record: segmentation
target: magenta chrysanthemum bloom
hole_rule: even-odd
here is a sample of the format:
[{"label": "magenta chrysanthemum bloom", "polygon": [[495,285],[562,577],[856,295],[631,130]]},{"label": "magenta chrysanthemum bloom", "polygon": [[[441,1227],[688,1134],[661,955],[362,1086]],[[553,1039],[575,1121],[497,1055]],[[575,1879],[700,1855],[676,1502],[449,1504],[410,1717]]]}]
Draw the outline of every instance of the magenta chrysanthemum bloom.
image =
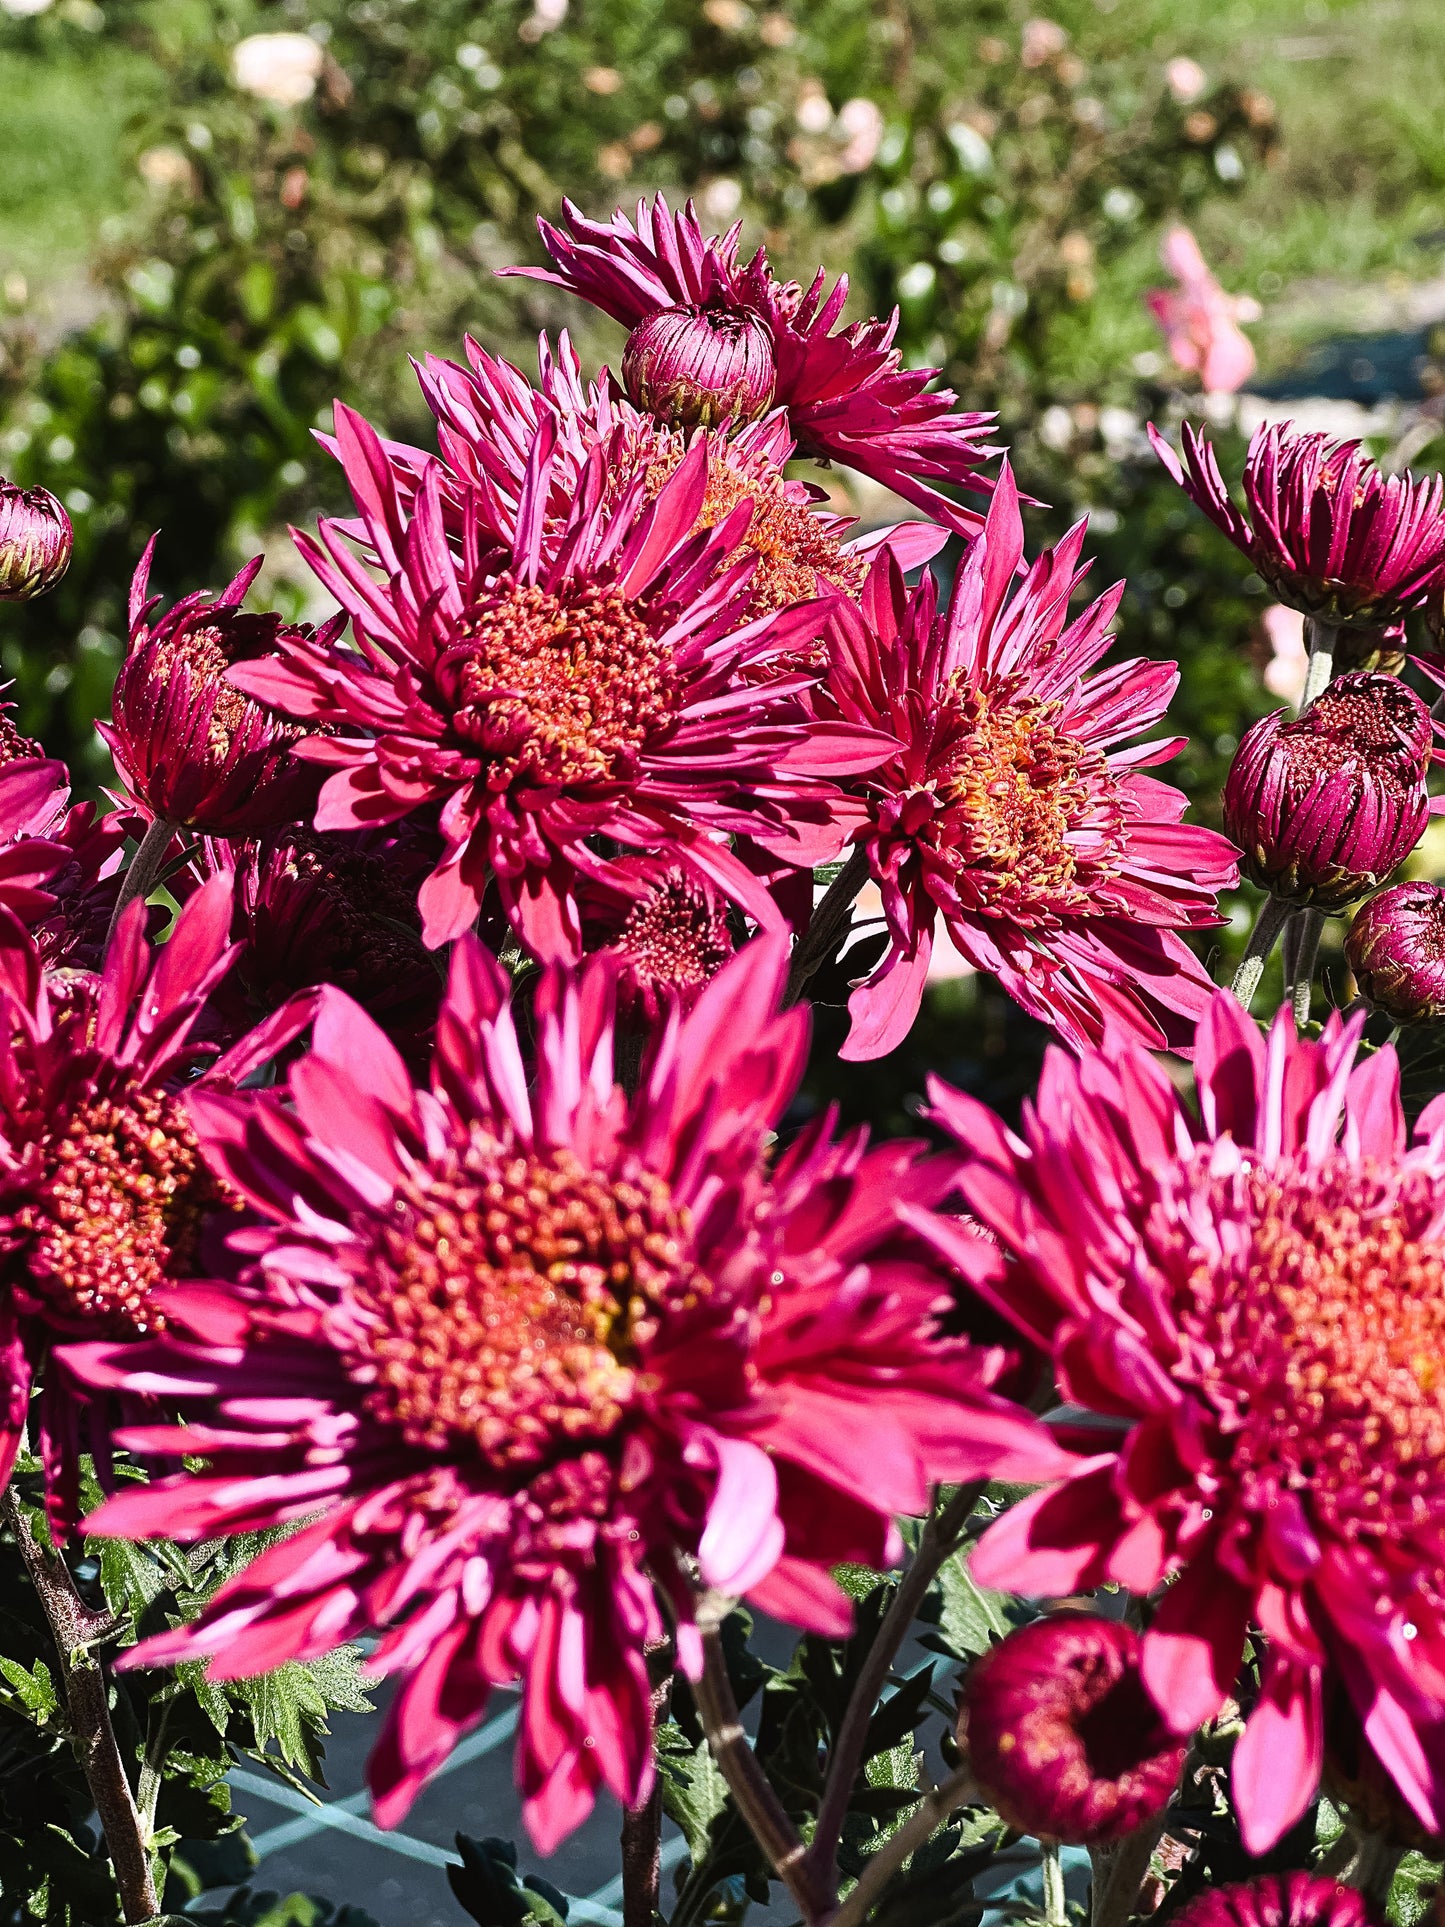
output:
[{"label": "magenta chrysanthemum bloom", "polygon": [[1297,433],[1288,425],[1260,426],[1250,441],[1242,480],[1249,519],[1232,503],[1210,444],[1186,425],[1183,430],[1184,464],[1151,425],[1152,445],[1174,479],[1250,561],[1279,601],[1329,624],[1378,628],[1398,622],[1405,612],[1423,600],[1431,577],[1445,561],[1445,480],[1384,475],[1358,444],[1336,442],[1323,435]]},{"label": "magenta chrysanthemum bloom", "polygon": [[1121,584],[1070,623],[1068,600],[1085,572],[1077,567],[1085,529],[1081,523],[1018,580],[1023,531],[1012,475],[1005,463],[984,530],[960,567],[946,614],[930,575],[910,594],[887,557],[877,563],[860,608],[835,604],[830,688],[844,719],[893,734],[903,747],[857,788],[871,819],[859,840],[881,892],[892,945],[880,969],[849,1000],[854,1025],[841,1054],[858,1060],[880,1056],[903,1039],[920,1005],[937,920],[969,962],[993,974],[1022,1006],[1077,1043],[1097,1038],[1112,1018],[1153,1046],[1185,1044],[1214,987],[1178,930],[1217,922],[1216,894],[1235,879],[1234,850],[1212,831],[1181,824],[1185,797],[1138,771],[1175,755],[1183,739],[1134,741],[1162,718],[1179,677],[1176,665],[1138,660],[1091,675],[1106,651]]},{"label": "magenta chrysanthemum bloom", "polygon": [[[773,400],[786,410],[789,432],[803,455],[844,464],[882,483],[950,528],[971,534],[981,518],[940,492],[938,483],[986,493],[982,464],[999,451],[984,441],[995,425],[993,416],[958,411],[952,390],[931,388],[938,370],[905,368],[894,342],[899,314],[837,329],[849,291],[845,275],[827,292],[827,271],[821,268],[808,290],[776,280],[761,248],[744,267],[738,259],[741,222],[722,236],[704,237],[692,203],[675,215],[660,194],[652,203],[638,202],[635,227],[619,210],[608,224],[590,221],[569,201],[562,202],[565,231],[542,219],[538,225],[555,268],[504,270],[550,282],[574,292],[633,331],[623,370],[639,358],[661,312],[683,310],[693,328],[759,320],[770,336],[774,369]],[[634,382],[631,399],[641,404],[644,396]]]},{"label": "magenta chrysanthemum bloom", "polygon": [[440,465],[431,466],[408,512],[382,444],[362,418],[338,407],[338,441],[369,545],[387,576],[374,582],[332,525],[322,524],[322,546],[298,534],[300,549],[352,617],[360,650],[283,637],[278,660],[243,664],[231,679],[251,695],[334,733],[307,738],[300,753],[331,768],[315,818],[319,830],[349,830],[393,823],[425,804],[437,807],[445,852],[419,891],[426,943],[437,947],[471,926],[493,877],[508,920],[541,960],[580,955],[579,878],[627,887],[602,843],[652,851],[713,883],[763,925],[779,921],[770,897],[724,839],[745,836],[784,863],[806,868],[835,854],[859,818],[833,779],[874,766],[889,745],[874,731],[817,722],[802,700],[809,677],[743,678],[821,631],[824,611],[817,603],[747,618],[752,559],[728,563],[750,518],[744,503],[716,529],[694,532],[708,481],[705,451],[693,450],[649,502],[641,472],[606,506],[613,478],[607,445],[594,448],[579,478],[560,540],[543,548],[558,432],[545,417],[532,444],[513,540],[504,550],[483,546],[471,514],[458,552],[443,530]]},{"label": "magenta chrysanthemum bloom", "polygon": [[260,707],[228,679],[232,666],[266,657],[283,644],[312,638],[309,627],[289,627],[275,614],[244,612],[240,606],[264,559],[256,556],[219,595],[191,594],[155,619],[156,599],[147,600],[149,573],[157,537],[150,538],[130,589],[130,645],[114,686],[112,721],[98,724],[129,794],[152,816],[214,836],[242,836],[298,819],[313,808],[319,782],[314,771],[292,753],[302,730]]},{"label": "magenta chrysanthemum bloom", "polygon": [[386,1037],[340,992],[323,992],[313,1052],[290,1070],[290,1107],[270,1092],[191,1100],[206,1152],[264,1222],[235,1240],[256,1262],[255,1282],[166,1301],[189,1335],[134,1349],[82,1347],[71,1361],[89,1383],[150,1391],[193,1408],[194,1424],[142,1436],[147,1454],[204,1453],[211,1469],[122,1494],[89,1523],[107,1534],[195,1539],[266,1526],[298,1526],[220,1592],[195,1623],[139,1647],[138,1663],[205,1657],[213,1674],[244,1677],[378,1628],[373,1670],[403,1676],[368,1770],[379,1820],[392,1825],[483,1709],[492,1684],[522,1678],[518,1775],[534,1840],[548,1850],[586,1816],[599,1784],[636,1803],[652,1779],[645,1644],[663,1634],[653,1583],[667,1589],[683,1666],[698,1661],[691,1579],[836,1637],[849,1625],[848,1603],[828,1573],[841,1560],[888,1565],[900,1548],[892,1516],[925,1508],[932,1480],[961,1478],[1020,1438],[1019,1476],[1065,1459],[987,1385],[1002,1357],[933,1335],[942,1279],[897,1225],[900,1205],[940,1200],[956,1162],[904,1144],[830,1143],[827,1119],[801,1135],[768,1175],[762,1157],[807,1056],[807,1013],[776,1014],[787,962],[780,940],[751,944],[663,1037],[632,1100],[614,1086],[610,964],[594,960],[577,979],[547,971],[533,1003],[537,1073],[529,1088],[502,969],[469,935],[455,949],[429,1091],[414,1091]]},{"label": "magenta chrysanthemum bloom", "polygon": [[1406,881],[1372,896],[1356,913],[1344,943],[1345,957],[1363,995],[1374,1008],[1385,1011],[1395,1023],[1437,1023],[1445,1019],[1445,886],[1424,881]]},{"label": "magenta chrysanthemum bloom", "polygon": [[1247,731],[1232,762],[1223,793],[1223,822],[1242,853],[1242,868],[1255,883],[1283,901],[1334,911],[1386,879],[1420,841],[1432,807],[1425,782],[1432,754],[1433,730],[1429,712],[1416,694],[1394,676],[1358,672],[1339,677],[1294,720],[1284,709],[1260,719]]},{"label": "magenta chrysanthemum bloom", "polygon": [[0,761],[0,902],[31,934],[47,967],[98,965],[118,886],[122,852],[127,834],[135,829],[134,813],[122,810],[100,817],[93,802],[70,803],[69,773],[63,764],[35,754]]},{"label": "magenta chrysanthemum bloom", "polygon": [[1266,1875],[1253,1881],[1208,1888],[1190,1901],[1172,1917],[1182,1927],[1372,1927],[1374,1917],[1362,1893],[1331,1878],[1303,1872]]},{"label": "magenta chrysanthemum bloom", "polygon": [[[492,541],[511,547],[531,449],[544,420],[552,421],[557,439],[542,539],[548,554],[565,535],[583,472],[598,445],[607,445],[611,468],[624,487],[640,469],[648,497],[656,494],[698,442],[707,450],[707,482],[695,529],[716,528],[745,500],[752,503],[752,515],[739,537],[737,555],[719,555],[719,568],[743,555],[757,558],[746,607],[750,617],[823,594],[859,595],[870,558],[886,544],[906,569],[930,560],[948,537],[932,523],[901,523],[849,539],[849,522],[820,506],[821,490],[784,473],[795,446],[782,410],[729,434],[678,432],[614,394],[606,380],[587,383],[565,332],[555,350],[541,337],[538,385],[467,338],[467,367],[429,355],[416,371],[436,423],[442,463],[440,491],[448,537],[457,545],[469,514]],[[433,457],[409,445],[387,442],[383,444],[403,500],[409,505]]]},{"label": "magenta chrysanthemum bloom", "polygon": [[1161,1813],[1169,1804],[1183,1767],[1188,1744],[1167,1730],[1141,1682],[1138,1634],[1122,1624],[1093,1615],[1063,1614],[1039,1620],[1013,1632],[974,1663],[965,1682],[960,1732],[974,1777],[1007,1824],[1045,1840],[1078,1844],[1112,1843]]},{"label": "magenta chrysanthemum bloom", "polygon": [[68,514],[55,496],[42,487],[24,489],[0,479],[0,601],[25,601],[43,594],[55,587],[67,571],[73,551],[73,530]]},{"label": "magenta chrysanthemum bloom", "polygon": [[1420,1821],[1438,1832],[1445,1817],[1445,1099],[1429,1106],[1407,1145],[1395,1052],[1386,1048],[1351,1069],[1362,1020],[1330,1017],[1319,1042],[1297,1038],[1286,1008],[1265,1039],[1222,990],[1198,1027],[1196,1120],[1158,1064],[1118,1031],[1077,1062],[1054,1050],[1017,1138],[980,1104],[938,1083],[935,1115],[966,1151],[961,1196],[992,1238],[966,1235],[953,1220],[910,1216],[989,1304],[1051,1359],[1065,1408],[1055,1422],[1083,1453],[1072,1476],[1021,1502],[984,1536],[971,1568],[981,1583],[1037,1595],[1070,1596],[1111,1580],[1145,1596],[1170,1578],[1142,1638],[1143,1681],[1170,1726],[1182,1736],[1216,1713],[1236,1682],[1247,1631],[1256,1627],[1266,1646],[1260,1695],[1233,1754],[1234,1802],[1247,1850],[1261,1854],[1304,1812],[1321,1776],[1324,1694],[1332,1678],[1346,1689],[1372,1745]]},{"label": "magenta chrysanthemum bloom", "polygon": [[[0,915],[0,1246],[0,1486],[8,1477],[23,1431],[34,1374],[56,1341],[94,1337],[128,1343],[161,1327],[159,1291],[194,1270],[202,1224],[212,1211],[236,1208],[234,1196],[203,1162],[184,1103],[172,1086],[206,1057],[191,1037],[209,991],[228,967],[229,883],[218,879],[197,892],[181,913],[169,943],[152,959],[144,938],[145,906],[134,903],[122,918],[99,974],[72,971],[50,979],[35,944],[6,911]],[[38,1404],[38,1447],[45,1465],[48,1501],[58,1530],[74,1524],[80,1453],[92,1450],[104,1467],[114,1413],[110,1400],[86,1397],[51,1358]],[[254,1033],[207,1072],[211,1079],[242,1077],[266,1059],[287,1018]]]}]

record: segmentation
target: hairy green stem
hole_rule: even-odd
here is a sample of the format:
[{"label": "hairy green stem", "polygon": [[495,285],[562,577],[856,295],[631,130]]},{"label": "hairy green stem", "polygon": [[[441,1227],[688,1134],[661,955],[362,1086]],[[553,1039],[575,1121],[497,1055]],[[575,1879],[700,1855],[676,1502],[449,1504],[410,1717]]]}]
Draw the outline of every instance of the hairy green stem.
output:
[{"label": "hairy green stem", "polygon": [[1090,1927],[1124,1927],[1134,1912],[1144,1882],[1148,1874],[1154,1849],[1162,1829],[1162,1819],[1150,1821],[1126,1836],[1110,1849],[1096,1856]]},{"label": "hairy green stem", "polygon": [[156,817],[148,826],[134,855],[124,874],[107,933],[107,947],[125,910],[135,899],[147,897],[155,885],[177,827],[164,818]]},{"label": "hairy green stem", "polygon": [[693,1683],[694,1699],[714,1757],[742,1816],[777,1875],[785,1885],[809,1927],[829,1917],[834,1895],[814,1879],[800,1834],[768,1782],[742,1725],[726,1666],[717,1614],[698,1610],[704,1662],[702,1676]]},{"label": "hairy green stem", "polygon": [[1059,1845],[1055,1842],[1042,1842],[1041,1847],[1041,1864],[1043,1917],[1048,1927],[1067,1927],[1066,1889]]},{"label": "hairy green stem", "polygon": [[1267,897],[1261,908],[1243,957],[1232,981],[1232,992],[1245,1010],[1249,1010],[1261,979],[1265,965],[1286,922],[1294,913],[1293,907],[1273,897]]},{"label": "hairy green stem", "polygon": [[855,847],[814,910],[808,929],[794,951],[784,1004],[791,1005],[799,999],[807,985],[848,925],[854,903],[868,876],[868,859],[863,847]]},{"label": "hairy green stem", "polygon": [[1322,693],[1333,676],[1338,627],[1311,616],[1305,620],[1309,651],[1306,679],[1300,702],[1301,711]]},{"label": "hairy green stem", "polygon": [[836,1888],[838,1849],[853,1787],[864,1760],[867,1735],[876,1706],[897,1655],[940,1568],[957,1547],[983,1488],[981,1483],[963,1487],[945,1507],[925,1523],[914,1559],[904,1574],[869,1651],[830,1754],[817,1824],[807,1857],[819,1882]]},{"label": "hairy green stem", "polygon": [[1314,971],[1325,920],[1324,912],[1308,909],[1292,920],[1286,933],[1286,986],[1297,1028],[1302,1029],[1309,1022]]},{"label": "hairy green stem", "polygon": [[14,1535],[54,1639],[66,1701],[71,1740],[91,1793],[114,1869],[126,1924],[149,1922],[160,1912],[148,1847],[148,1835],[128,1782],[111,1723],[106,1675],[92,1648],[96,1639],[114,1627],[111,1618],[91,1612],[78,1595],[62,1556],[39,1542],[12,1486],[5,1496],[0,1512]]}]

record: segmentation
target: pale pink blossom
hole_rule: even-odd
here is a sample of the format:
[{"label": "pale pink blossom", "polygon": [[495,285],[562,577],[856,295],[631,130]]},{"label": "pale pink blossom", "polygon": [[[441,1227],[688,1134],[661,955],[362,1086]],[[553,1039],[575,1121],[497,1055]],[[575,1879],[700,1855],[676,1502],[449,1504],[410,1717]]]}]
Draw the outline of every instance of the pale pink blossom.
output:
[{"label": "pale pink blossom", "polygon": [[1257,366],[1253,347],[1238,324],[1259,317],[1258,305],[1250,298],[1229,295],[1214,278],[1191,231],[1179,224],[1167,231],[1161,246],[1161,262],[1178,283],[1177,289],[1152,289],[1144,297],[1165,335],[1167,350],[1178,369],[1198,375],[1206,392],[1234,392],[1243,386]]}]

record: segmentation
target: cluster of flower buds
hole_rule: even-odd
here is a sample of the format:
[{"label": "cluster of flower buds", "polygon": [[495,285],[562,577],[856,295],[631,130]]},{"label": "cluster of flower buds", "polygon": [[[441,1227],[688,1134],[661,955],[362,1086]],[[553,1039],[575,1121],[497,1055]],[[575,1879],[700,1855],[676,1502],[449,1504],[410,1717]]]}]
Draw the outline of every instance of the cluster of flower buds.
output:
[{"label": "cluster of flower buds", "polygon": [[1242,851],[1242,868],[1252,880],[1282,902],[1333,912],[1384,881],[1420,841],[1431,809],[1425,781],[1432,755],[1433,725],[1426,704],[1399,678],[1355,671],[1338,678],[1293,721],[1281,709],[1262,719],[1245,734],[1233,761],[1222,798],[1225,829]]},{"label": "cluster of flower buds", "polygon": [[1396,1024],[1445,1021],[1445,887],[1429,881],[1406,881],[1373,895],[1357,912],[1345,939],[1345,957],[1360,991],[1371,1006],[1386,1013]]}]

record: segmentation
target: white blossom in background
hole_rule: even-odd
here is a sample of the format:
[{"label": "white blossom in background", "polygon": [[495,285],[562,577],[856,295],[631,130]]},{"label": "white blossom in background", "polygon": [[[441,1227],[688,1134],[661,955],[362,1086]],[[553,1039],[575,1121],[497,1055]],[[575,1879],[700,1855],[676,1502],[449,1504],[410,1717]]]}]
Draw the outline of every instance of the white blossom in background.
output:
[{"label": "white blossom in background", "polygon": [[0,0],[0,9],[14,17],[27,17],[37,15],[47,10],[53,0]]},{"label": "white blossom in background", "polygon": [[855,174],[864,172],[871,166],[880,146],[885,126],[883,114],[875,102],[865,97],[852,97],[843,104],[837,116],[838,131],[845,137],[845,144],[839,157],[839,165],[844,173]]},{"label": "white blossom in background", "polygon": [[278,32],[252,35],[238,43],[232,54],[232,75],[235,86],[254,96],[282,106],[297,106],[313,96],[325,57],[321,45],[308,34],[297,32]]},{"label": "white blossom in background", "polygon": [[1171,94],[1177,103],[1186,105],[1201,97],[1208,84],[1208,77],[1204,69],[1194,60],[1186,56],[1179,56],[1167,62],[1164,70],[1165,80]]},{"label": "white blossom in background", "polygon": [[710,220],[722,224],[730,222],[736,214],[742,199],[741,184],[731,177],[721,176],[710,182],[703,191],[700,198],[703,211]]}]

